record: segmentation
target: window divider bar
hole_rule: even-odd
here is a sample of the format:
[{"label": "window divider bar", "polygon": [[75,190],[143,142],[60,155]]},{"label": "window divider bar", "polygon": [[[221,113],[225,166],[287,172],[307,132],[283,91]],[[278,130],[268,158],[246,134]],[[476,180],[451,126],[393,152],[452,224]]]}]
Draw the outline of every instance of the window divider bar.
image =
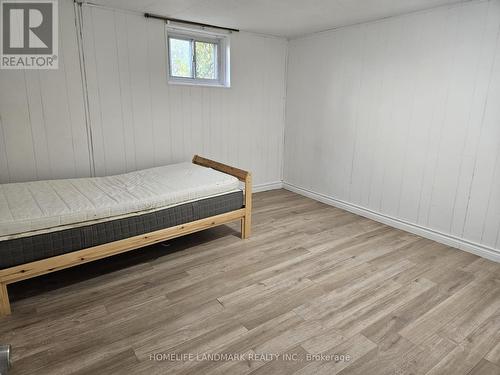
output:
[{"label": "window divider bar", "polygon": [[197,73],[196,68],[197,70],[196,58],[197,60],[196,51],[196,42],[193,38],[191,41],[192,55],[192,60],[193,78],[196,79],[197,79]]}]

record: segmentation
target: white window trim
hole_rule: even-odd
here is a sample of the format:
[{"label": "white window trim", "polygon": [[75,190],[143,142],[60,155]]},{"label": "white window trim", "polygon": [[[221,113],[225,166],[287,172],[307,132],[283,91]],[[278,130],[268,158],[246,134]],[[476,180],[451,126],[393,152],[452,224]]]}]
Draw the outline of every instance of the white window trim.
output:
[{"label": "white window trim", "polygon": [[[172,26],[167,24],[166,29],[167,74],[169,84],[188,85],[214,87],[221,87],[230,88],[230,42],[229,35],[200,29],[195,30],[182,27]],[[217,60],[218,80],[195,78],[191,78],[175,77],[171,75],[169,37],[175,37],[187,39],[192,39],[210,42],[217,42],[219,46]]]}]

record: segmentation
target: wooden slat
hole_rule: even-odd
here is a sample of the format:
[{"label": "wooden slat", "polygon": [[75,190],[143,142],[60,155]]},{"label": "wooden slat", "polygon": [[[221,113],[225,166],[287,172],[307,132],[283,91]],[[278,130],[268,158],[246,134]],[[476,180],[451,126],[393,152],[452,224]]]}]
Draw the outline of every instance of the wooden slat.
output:
[{"label": "wooden slat", "polygon": [[223,224],[240,219],[245,215],[245,209],[240,209],[234,211],[188,223],[129,238],[58,256],[10,268],[0,271],[0,282],[8,284],[77,265],[140,248],[170,239]]}]

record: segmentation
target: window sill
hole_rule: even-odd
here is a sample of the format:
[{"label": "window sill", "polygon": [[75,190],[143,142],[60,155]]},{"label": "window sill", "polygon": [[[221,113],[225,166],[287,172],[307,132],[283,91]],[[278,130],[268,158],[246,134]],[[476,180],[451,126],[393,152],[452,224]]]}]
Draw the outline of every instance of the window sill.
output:
[{"label": "window sill", "polygon": [[210,87],[217,88],[231,88],[231,87],[230,83],[229,85],[218,83],[213,83],[197,82],[193,82],[181,80],[174,80],[170,79],[169,81],[168,79],[168,84],[186,86]]}]

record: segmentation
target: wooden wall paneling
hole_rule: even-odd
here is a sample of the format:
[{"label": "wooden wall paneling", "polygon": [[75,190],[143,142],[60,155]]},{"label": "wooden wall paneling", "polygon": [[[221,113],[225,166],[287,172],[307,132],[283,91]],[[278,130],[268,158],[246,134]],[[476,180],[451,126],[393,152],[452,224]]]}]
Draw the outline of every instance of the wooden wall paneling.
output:
[{"label": "wooden wall paneling", "polygon": [[500,40],[497,40],[495,61],[491,75],[492,79],[489,86],[487,102],[484,110],[484,114],[474,167],[474,177],[471,187],[467,214],[465,219],[464,236],[476,241],[485,241],[498,244],[498,217],[499,209],[498,202],[500,191],[496,188],[498,184],[498,161],[500,150],[500,128],[499,124],[500,112],[498,104],[500,97]]},{"label": "wooden wall paneling", "polygon": [[[85,101],[79,55],[79,47],[77,37],[74,3],[73,1],[60,1],[59,5],[64,16],[60,18],[60,27],[62,31],[60,35],[60,45],[64,69],[61,77],[64,81],[65,90],[60,98],[63,104],[66,100],[69,116],[69,124],[73,138],[72,148],[65,152],[69,153],[73,152],[75,164],[74,169],[75,173],[73,177],[86,177],[90,176],[92,172],[91,159],[91,146],[89,143],[87,124],[85,116]],[[55,155],[57,162],[61,155]]]},{"label": "wooden wall paneling", "polygon": [[88,93],[89,111],[89,119],[93,142],[92,147],[95,169],[95,174],[101,176],[106,174],[106,168],[105,140],[102,129],[101,94],[97,83],[98,79],[97,58],[95,48],[96,40],[94,32],[94,19],[93,14],[95,9],[91,7],[82,6],[82,23],[87,27],[82,27],[83,41],[83,51],[85,58],[86,84]]},{"label": "wooden wall paneling", "polygon": [[2,130],[4,139],[6,158],[8,166],[10,180],[1,182],[26,181],[36,179],[37,175],[32,132],[30,122],[30,116],[26,91],[25,71],[20,70],[2,70],[0,73],[0,87],[9,89],[0,90],[0,111]]},{"label": "wooden wall paneling", "polygon": [[445,114],[440,135],[438,156],[436,162],[427,225],[440,231],[450,233],[451,228],[456,191],[459,182],[461,154],[466,135],[467,120],[469,116],[477,78],[480,47],[483,42],[488,6],[470,6],[466,12],[460,7],[454,8],[459,11],[458,20],[460,26],[455,35],[455,49],[453,55],[453,60],[450,66],[451,73],[448,92],[444,108]]},{"label": "wooden wall paneling", "polygon": [[43,99],[44,92],[42,90],[40,74],[39,70],[28,70],[25,72],[26,78],[26,93],[28,104],[34,151],[36,168],[36,179],[49,179],[53,176],[52,157],[50,149],[50,145],[49,134],[47,130],[49,127],[46,120]]},{"label": "wooden wall paneling", "polygon": [[4,129],[2,123],[2,119],[0,115],[0,181],[4,182],[11,181],[9,167],[7,157],[7,153],[5,140],[4,135]]},{"label": "wooden wall paneling", "polygon": [[71,1],[59,1],[60,27],[59,56],[59,70],[28,70],[24,71],[4,70],[0,71],[0,114],[2,126],[4,146],[2,152],[8,172],[0,175],[0,183],[65,177],[86,176],[90,175],[89,145],[87,141],[87,132],[84,114],[83,96],[73,4]]},{"label": "wooden wall paneling", "polygon": [[498,44],[500,17],[500,4],[496,1],[475,1],[344,28],[290,41],[287,89],[287,112],[285,134],[285,183],[328,199],[343,202],[371,213],[427,229],[429,234],[438,233],[455,243],[457,238],[490,251],[498,247],[498,229],[500,225],[500,197],[498,164],[500,121],[499,101]]},{"label": "wooden wall paneling", "polygon": [[[127,32],[129,51],[128,49],[129,68],[132,98],[132,107],[136,153],[137,168],[141,169],[154,166],[154,158],[155,154],[152,115],[152,100],[151,83],[148,68],[149,50],[154,47],[148,45],[148,23],[144,18],[134,14],[126,14],[128,27]],[[95,8],[98,13],[103,10]]]},{"label": "wooden wall paneling", "polygon": [[147,61],[149,74],[148,79],[150,83],[151,91],[152,132],[153,136],[154,161],[154,165],[164,165],[169,163],[171,158],[170,145],[171,140],[169,110],[169,101],[167,77],[167,66],[165,53],[166,49],[157,47],[166,45],[165,31],[163,22],[160,21],[156,22],[148,22],[144,25],[147,29],[147,35],[148,57]]},{"label": "wooden wall paneling", "polygon": [[[96,166],[98,173],[146,167],[189,160],[193,152],[232,164],[237,163],[242,167],[253,171],[256,184],[274,183],[281,181],[284,114],[286,40],[243,33],[231,34],[231,48],[232,84],[230,88],[215,88],[167,84],[167,57],[164,22],[149,20],[138,14],[84,5],[84,35],[91,34],[84,46],[88,76],[89,97],[92,102],[92,129],[95,134]],[[103,32],[111,35],[99,38]],[[113,69],[109,74],[100,74]],[[103,120],[112,116],[112,121]],[[121,122],[123,127],[114,126]]]},{"label": "wooden wall paneling", "polygon": [[120,84],[120,105],[123,124],[123,136],[125,156],[125,170],[132,171],[137,169],[135,140],[134,121],[132,105],[132,95],[130,79],[130,70],[128,54],[130,49],[128,34],[128,18],[122,15],[122,13],[117,11],[113,14],[115,30],[116,44],[118,63],[118,68]]}]

